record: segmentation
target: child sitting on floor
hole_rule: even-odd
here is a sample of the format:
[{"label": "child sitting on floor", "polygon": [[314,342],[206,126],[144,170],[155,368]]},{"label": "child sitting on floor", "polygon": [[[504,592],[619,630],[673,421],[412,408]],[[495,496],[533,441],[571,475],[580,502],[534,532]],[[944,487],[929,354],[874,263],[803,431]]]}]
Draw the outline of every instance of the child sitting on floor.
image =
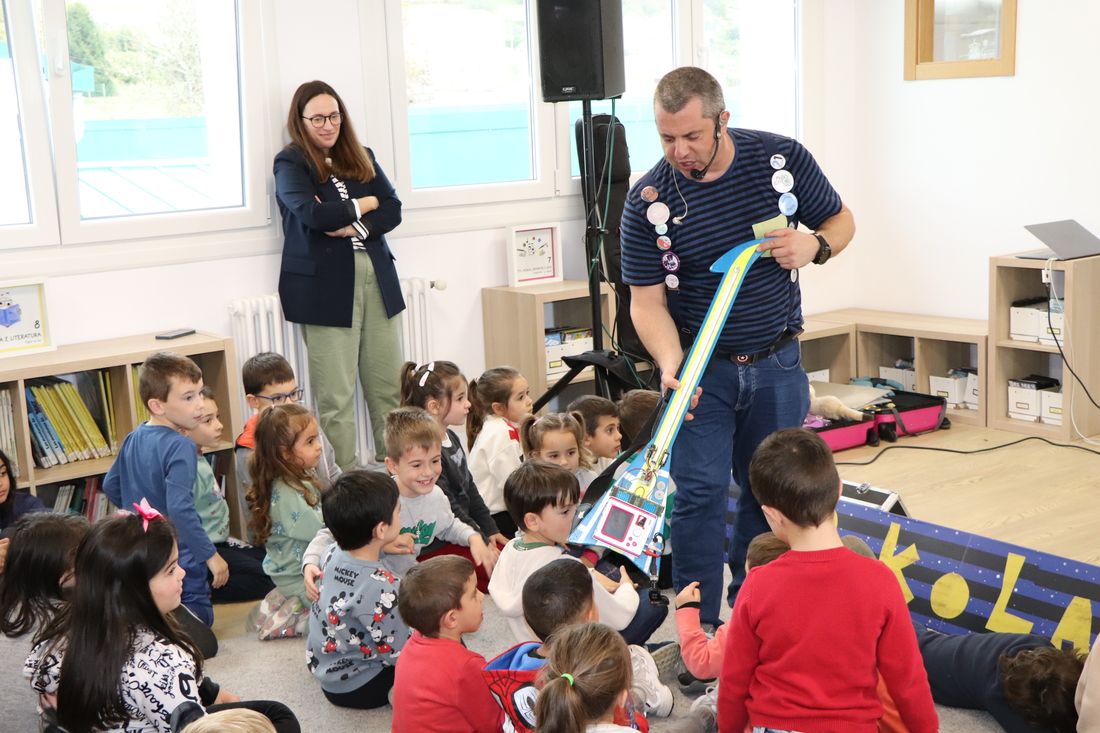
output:
[{"label": "child sitting on floor", "polygon": [[330,530],[337,543],[326,552],[320,584],[320,600],[311,607],[307,652],[309,669],[320,681],[324,695],[333,704],[345,707],[368,709],[386,705],[394,679],[394,665],[411,632],[397,613],[400,582],[380,561],[382,547],[396,538],[400,530],[398,491],[391,478],[375,471],[357,470],[344,473],[322,496],[322,512],[326,527]]},{"label": "child sitting on floor", "polygon": [[597,474],[592,470],[587,451],[583,448],[584,434],[583,419],[580,413],[552,413],[539,417],[532,415],[527,417],[520,425],[520,436],[525,458],[539,459],[558,465],[570,471],[578,479],[581,498]]},{"label": "child sitting on floor", "polygon": [[620,417],[618,408],[614,402],[598,395],[585,395],[570,403],[567,408],[568,413],[577,413],[581,415],[584,428],[583,448],[588,452],[594,472],[599,473],[615,459],[621,451],[623,438],[620,428]]},{"label": "child sitting on floor", "polygon": [[462,635],[478,631],[483,619],[483,595],[477,590],[474,568],[469,560],[456,556],[439,556],[414,566],[402,580],[399,611],[406,624],[415,630],[398,660],[393,691],[392,730],[422,733],[496,733],[502,729],[503,713],[494,700],[482,676],[486,659],[464,647]]}]

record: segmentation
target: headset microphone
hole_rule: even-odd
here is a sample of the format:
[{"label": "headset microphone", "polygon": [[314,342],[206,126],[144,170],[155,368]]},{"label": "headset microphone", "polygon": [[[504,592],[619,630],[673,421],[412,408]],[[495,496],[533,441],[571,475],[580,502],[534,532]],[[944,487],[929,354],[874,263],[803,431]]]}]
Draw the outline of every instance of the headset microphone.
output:
[{"label": "headset microphone", "polygon": [[697,181],[701,181],[709,170],[715,159],[720,146],[721,130],[720,115],[715,121],[714,149],[707,164],[701,169],[694,169],[690,171],[691,177]]}]

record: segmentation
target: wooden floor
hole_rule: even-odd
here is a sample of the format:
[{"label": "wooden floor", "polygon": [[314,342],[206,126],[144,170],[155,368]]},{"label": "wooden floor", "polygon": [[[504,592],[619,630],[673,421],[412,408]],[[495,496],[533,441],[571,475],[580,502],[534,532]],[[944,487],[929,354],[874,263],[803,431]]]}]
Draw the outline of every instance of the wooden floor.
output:
[{"label": "wooden floor", "polygon": [[[1100,564],[1100,447],[1075,442],[1098,453],[1050,445],[1033,440],[1013,446],[976,455],[961,455],[921,450],[892,450],[869,466],[851,466],[841,463],[867,461],[890,444],[846,450],[835,454],[842,479],[863,482],[899,493],[912,517],[1089,563]],[[1025,436],[1009,432],[956,424],[949,429],[921,436],[900,438],[895,446],[922,446],[970,451],[1010,443]]]}]

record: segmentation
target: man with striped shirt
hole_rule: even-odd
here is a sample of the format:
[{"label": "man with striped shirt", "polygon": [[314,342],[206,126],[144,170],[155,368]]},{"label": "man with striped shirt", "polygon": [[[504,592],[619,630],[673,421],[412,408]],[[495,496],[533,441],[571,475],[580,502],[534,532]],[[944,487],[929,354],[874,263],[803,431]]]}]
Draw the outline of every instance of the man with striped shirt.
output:
[{"label": "man with striped shirt", "polygon": [[[747,481],[749,460],[758,444],[774,430],[801,425],[810,404],[797,338],[802,322],[798,270],[812,262],[820,265],[844,249],[854,235],[854,219],[811,155],[798,141],[771,133],[726,127],[729,117],[719,83],[703,69],[682,66],[660,79],[654,97],[656,122],[665,157],[637,182],[627,197],[621,225],[623,280],[631,286],[631,316],[640,337],[661,371],[663,389],[677,387],[676,373],[704,318],[722,275],[708,271],[722,254],[742,242],[766,236],[765,255],[750,268],[703,377],[701,399],[679,434],[672,456],[671,475],[678,489],[672,518],[673,580],[677,591],[697,579],[702,593],[701,621],[719,623],[726,505],[731,476],[741,489],[728,561],[734,578],[728,593],[731,606],[744,576],[745,550],[753,537],[769,529]],[[800,222],[814,230],[813,234],[796,229]]]}]

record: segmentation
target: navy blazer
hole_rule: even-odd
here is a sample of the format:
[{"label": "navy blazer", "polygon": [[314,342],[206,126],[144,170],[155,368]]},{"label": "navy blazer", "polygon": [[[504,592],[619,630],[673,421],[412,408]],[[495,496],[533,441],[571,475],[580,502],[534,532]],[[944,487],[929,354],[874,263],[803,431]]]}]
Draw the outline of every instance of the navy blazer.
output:
[{"label": "navy blazer", "polygon": [[294,323],[341,327],[351,327],[354,292],[354,266],[351,239],[328,237],[325,232],[339,229],[355,222],[355,209],[350,199],[373,195],[379,199],[379,208],[364,214],[360,220],[369,233],[365,246],[373,265],[387,315],[391,318],[404,310],[405,305],[392,253],[383,236],[401,223],[401,204],[392,185],[375,160],[373,152],[367,149],[377,173],[371,182],[345,181],[349,200],[343,200],[331,178],[319,184],[307,157],[299,149],[287,146],[274,159],[276,194],[285,236],[279,282],[279,293],[285,318]]}]

